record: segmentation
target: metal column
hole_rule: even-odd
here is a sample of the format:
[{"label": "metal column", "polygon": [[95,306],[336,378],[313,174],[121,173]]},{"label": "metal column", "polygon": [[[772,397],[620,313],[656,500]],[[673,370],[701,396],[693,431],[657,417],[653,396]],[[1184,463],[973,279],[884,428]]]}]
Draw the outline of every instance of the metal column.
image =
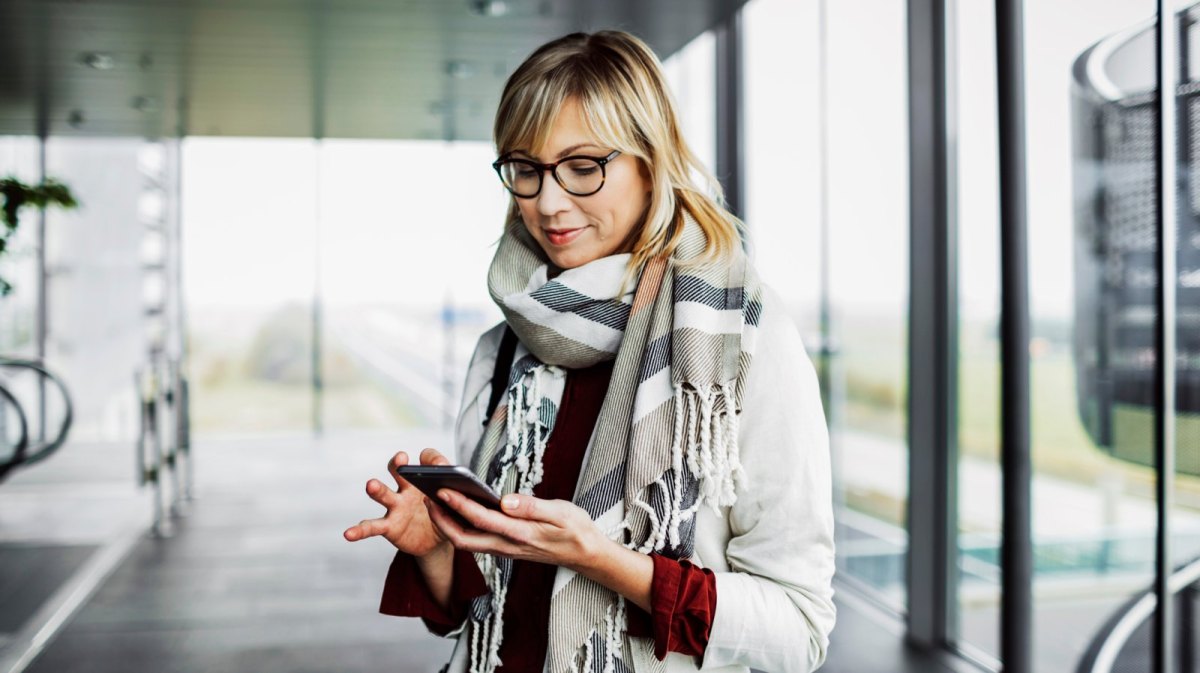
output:
[{"label": "metal column", "polygon": [[728,209],[739,218],[745,218],[744,160],[743,69],[743,20],[740,12],[735,12],[715,29],[715,43],[716,83],[715,89],[716,117],[716,173],[724,189]]},{"label": "metal column", "polygon": [[1033,670],[1031,640],[1033,563],[1032,559],[1029,352],[1030,332],[1028,302],[1026,155],[1022,0],[999,0],[995,1],[998,99],[1001,293],[1001,454],[1003,519],[1001,549],[1001,656],[1006,673],[1027,673]]},{"label": "metal column", "polygon": [[1153,625],[1153,672],[1158,673],[1174,672],[1174,627],[1173,602],[1168,583],[1171,575],[1170,513],[1175,478],[1175,454],[1176,278],[1176,143],[1177,65],[1174,1],[1158,0],[1158,20],[1156,26],[1156,52],[1155,56],[1158,122],[1156,126],[1157,224],[1157,270],[1158,286],[1155,334],[1157,355],[1154,372],[1157,401],[1154,423],[1154,445],[1157,476],[1156,490],[1158,513],[1155,589],[1157,601]]},{"label": "metal column", "polygon": [[957,462],[955,423],[957,392],[957,271],[954,181],[955,134],[947,50],[948,25],[946,4],[941,0],[909,0],[908,11],[910,198],[910,261],[910,273],[908,377],[908,443],[910,454],[908,516],[909,542],[906,582],[908,592],[907,639],[922,649],[935,650],[948,644],[956,585],[956,484],[952,474]]}]

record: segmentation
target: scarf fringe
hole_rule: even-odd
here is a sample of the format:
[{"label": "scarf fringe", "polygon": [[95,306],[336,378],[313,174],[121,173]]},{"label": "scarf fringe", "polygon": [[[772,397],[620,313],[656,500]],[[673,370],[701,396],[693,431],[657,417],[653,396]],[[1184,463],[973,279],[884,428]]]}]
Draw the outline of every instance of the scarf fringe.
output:
[{"label": "scarf fringe", "polygon": [[[700,389],[681,383],[674,385],[674,424],[671,451],[674,484],[668,485],[662,476],[652,483],[670,503],[664,517],[659,515],[645,497],[634,500],[633,507],[646,513],[650,524],[645,542],[630,541],[625,545],[647,554],[681,544],[681,528],[706,502],[718,515],[721,507],[734,505],[744,477],[737,441],[739,422],[732,382]],[[502,469],[492,486],[499,489],[514,475],[519,493],[530,494],[543,477],[543,461],[549,433],[540,418],[540,377],[550,366],[534,366],[509,388],[506,427],[506,443],[501,460]],[[470,673],[491,673],[502,664],[498,653],[503,639],[503,609],[507,588],[502,580],[502,569],[493,557],[486,556],[484,574],[492,594],[490,614],[483,621],[472,621]],[[583,665],[574,669],[580,673],[614,673],[613,658],[625,639],[625,598],[620,598],[606,609],[603,631],[606,653],[603,671],[593,671],[592,636],[582,646]],[[699,493],[694,503],[684,508],[684,467],[698,483]],[[625,520],[606,533],[612,538],[631,528],[627,513]]]},{"label": "scarf fringe", "polygon": [[[615,602],[606,607],[603,628],[605,651],[603,667],[601,671],[594,671],[594,658],[593,636],[597,635],[597,629],[593,628],[589,632],[580,651],[572,663],[570,669],[572,673],[615,673],[616,669],[617,652],[622,651],[627,616],[626,599],[622,596],[618,596]],[[582,661],[578,660],[581,653]]]},{"label": "scarf fringe", "polygon": [[[542,373],[551,373],[551,366],[543,364],[530,369],[509,387],[505,433],[506,441],[500,463],[502,468],[491,486],[499,492],[503,492],[503,485],[511,478],[516,478],[516,492],[529,496],[544,477],[543,463],[550,430],[540,418],[540,401],[542,397],[540,380]],[[471,658],[469,673],[491,673],[503,663],[498,655],[503,639],[503,608],[507,593],[507,585],[503,582],[502,567],[491,555],[483,555],[482,570],[491,594],[490,614],[481,621],[472,620],[470,648]]]},{"label": "scarf fringe", "polygon": [[[672,443],[672,463],[674,482],[670,489],[661,477],[653,483],[671,501],[666,517],[659,517],[647,501],[640,498],[632,504],[647,514],[650,522],[650,531],[645,542],[635,548],[640,552],[647,553],[659,551],[669,543],[671,547],[678,547],[681,540],[681,527],[706,503],[719,516],[721,507],[731,506],[736,502],[738,489],[745,480],[737,440],[739,424],[732,383],[712,386],[702,391],[681,383],[674,386],[675,419]],[[698,498],[691,506],[684,508],[684,465],[699,484]],[[627,520],[611,532],[631,528]]]}]

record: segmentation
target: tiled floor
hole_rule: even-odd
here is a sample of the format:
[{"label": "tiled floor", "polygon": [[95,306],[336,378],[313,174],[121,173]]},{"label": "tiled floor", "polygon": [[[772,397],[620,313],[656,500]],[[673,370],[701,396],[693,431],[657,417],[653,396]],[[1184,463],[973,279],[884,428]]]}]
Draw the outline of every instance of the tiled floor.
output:
[{"label": "tiled floor", "polygon": [[[449,642],[427,634],[417,620],[390,618],[377,614],[379,593],[391,556],[390,547],[380,539],[347,544],[340,535],[346,527],[381,511],[362,491],[368,477],[385,478],[385,464],[396,449],[445,445],[438,433],[398,433],[337,436],[317,441],[307,437],[199,442],[195,448],[197,497],[168,539],[144,535],[114,571],[26,670],[37,673],[268,672],[437,671],[448,655]],[[858,673],[944,670],[905,650],[898,635],[851,605],[843,604],[825,672]],[[69,452],[31,470],[8,496],[22,492],[29,509],[39,488],[68,494],[65,484],[109,470],[111,482],[127,480],[117,468],[82,468]],[[95,452],[85,459],[114,461],[122,449],[108,448],[109,455]],[[80,527],[62,510],[62,528]],[[0,533],[20,526],[0,517]],[[54,470],[55,459],[74,464],[73,468]],[[104,519],[102,512],[90,511],[83,518]],[[0,506],[4,504],[5,487],[0,487]]]}]

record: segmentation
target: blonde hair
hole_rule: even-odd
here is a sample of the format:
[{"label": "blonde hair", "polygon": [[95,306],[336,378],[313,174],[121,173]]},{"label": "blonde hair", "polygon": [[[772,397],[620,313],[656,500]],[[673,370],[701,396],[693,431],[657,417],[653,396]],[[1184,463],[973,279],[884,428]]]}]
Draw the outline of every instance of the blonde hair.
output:
[{"label": "blonde hair", "polygon": [[[644,221],[632,249],[631,271],[658,254],[671,255],[681,240],[683,211],[690,214],[707,236],[707,246],[695,263],[711,262],[740,246],[741,222],[725,208],[722,187],[695,155],[683,137],[673,101],[659,61],[651,49],[637,37],[622,31],[604,30],[592,34],[574,33],[544,44],[528,57],[507,80],[495,118],[494,141],[500,155],[516,150],[534,151],[544,146],[563,103],[572,97],[580,103],[588,130],[602,144],[637,158],[650,176],[651,195]],[[515,198],[511,196],[506,225],[520,218]],[[692,172],[702,177],[704,190],[693,182]]]}]

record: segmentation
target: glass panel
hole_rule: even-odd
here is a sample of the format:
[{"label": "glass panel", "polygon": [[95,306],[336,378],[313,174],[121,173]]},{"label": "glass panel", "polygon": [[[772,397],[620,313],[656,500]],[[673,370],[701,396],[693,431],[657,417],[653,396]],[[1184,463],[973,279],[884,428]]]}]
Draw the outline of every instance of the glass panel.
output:
[{"label": "glass panel", "polygon": [[448,427],[458,410],[466,367],[479,334],[502,319],[486,290],[486,276],[509,202],[507,194],[490,165],[495,157],[490,143],[324,141],[321,152],[321,275],[325,322],[323,338],[326,425],[331,428],[391,428],[418,425]]},{"label": "glass panel", "polygon": [[1176,338],[1176,480],[1171,521],[1172,566],[1195,580],[1178,596],[1175,617],[1177,621],[1176,642],[1183,644],[1179,652],[1179,670],[1188,671],[1200,667],[1200,554],[1200,168],[1194,165],[1200,145],[1200,52],[1200,8],[1194,6],[1179,15],[1180,90],[1177,109],[1178,135],[1178,218],[1176,300],[1177,325]]},{"label": "glass panel", "polygon": [[715,169],[716,161],[715,51],[715,37],[711,30],[695,38],[679,51],[663,62],[664,73],[674,96],[683,129],[683,134],[691,148],[710,171]]},{"label": "glass panel", "polygon": [[[0,297],[0,356],[28,358],[36,357],[37,268],[36,257],[38,214],[35,209],[26,208],[18,213],[18,230],[6,241],[7,252],[0,256],[0,276],[12,286],[10,294]],[[28,412],[36,424],[37,389],[28,376],[21,376],[17,370],[0,369],[0,382],[16,400],[0,399],[0,465],[12,459],[21,431],[21,417],[17,405],[23,409],[34,406]],[[0,140],[0,179],[13,177],[27,184],[36,184],[40,178],[38,139],[31,137],[3,136]]]},{"label": "glass panel", "polygon": [[[1025,4],[1029,256],[1034,565],[1034,659],[1036,671],[1072,671],[1090,659],[1129,600],[1150,586],[1153,576],[1154,472],[1135,459],[1153,443],[1143,378],[1155,355],[1149,335],[1155,316],[1145,274],[1153,288],[1153,118],[1149,112],[1153,77],[1153,43],[1126,29],[1144,27],[1156,8],[1153,2],[1098,3],[1072,1]],[[999,468],[995,460],[999,438],[996,239],[995,142],[994,18],[982,4],[958,3],[958,41],[960,294],[959,487],[959,643],[995,656],[998,652]],[[1148,670],[1147,649],[1134,647],[1114,670]]]},{"label": "glass panel", "polygon": [[[0,261],[0,275],[14,287],[8,297],[0,297],[0,355],[31,357],[36,355],[36,329],[37,271],[36,256],[38,212],[34,209],[25,208],[19,214],[19,227],[13,239],[8,242],[8,251]],[[40,181],[39,144],[36,137],[0,136],[0,178],[14,177],[27,184],[35,184]]]},{"label": "glass panel", "polygon": [[[831,396],[827,411],[831,420],[837,511],[839,568],[845,576],[866,584],[899,612],[904,609],[907,496],[906,392],[908,264],[908,202],[906,14],[902,3],[875,1],[850,5],[828,2],[826,36],[828,47],[828,193],[831,335],[826,335],[838,351],[824,386]],[[779,291],[806,339],[813,362],[819,365],[822,341],[819,322],[821,236],[818,72],[820,26],[815,3],[754,0],[745,7],[747,218],[764,278]],[[788,58],[779,57],[779,44],[795,45]],[[870,198],[864,198],[864,170],[869,170]]]},{"label": "glass panel", "polygon": [[309,432],[312,427],[312,312],[316,242],[316,148],[313,140],[189,138],[184,142],[182,175],[184,275],[189,335],[193,434],[201,437],[218,433]]},{"label": "glass panel", "polygon": [[958,136],[957,216],[958,220],[958,383],[957,416],[958,462],[958,597],[959,613],[957,622],[950,622],[958,643],[974,647],[993,657],[999,657],[999,613],[1000,579],[998,558],[1001,524],[1001,475],[998,461],[1000,440],[999,281],[999,217],[997,155],[997,107],[994,15],[990,3],[961,2],[954,5],[958,67],[955,77]]},{"label": "glass panel", "polygon": [[[50,138],[47,142],[47,174],[68,184],[81,205],[75,211],[52,209],[47,212],[47,298],[48,313],[47,364],[63,378],[73,397],[75,418],[70,440],[133,442],[138,432],[138,412],[133,373],[145,359],[146,334],[144,329],[142,248],[146,227],[141,209],[147,182],[142,160],[148,144],[139,139],[91,138]],[[53,420],[53,407],[46,413]]]}]

